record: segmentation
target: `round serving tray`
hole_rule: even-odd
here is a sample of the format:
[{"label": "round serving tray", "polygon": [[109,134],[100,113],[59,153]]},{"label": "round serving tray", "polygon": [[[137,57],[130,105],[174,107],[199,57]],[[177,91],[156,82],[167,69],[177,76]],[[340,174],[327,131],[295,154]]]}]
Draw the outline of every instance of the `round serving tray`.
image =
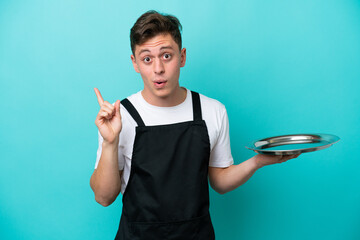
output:
[{"label": "round serving tray", "polygon": [[266,138],[257,140],[252,142],[245,147],[249,149],[261,154],[272,155],[290,155],[303,153],[317,151],[329,147],[340,140],[340,137],[330,134],[293,134],[289,135],[284,135]]}]

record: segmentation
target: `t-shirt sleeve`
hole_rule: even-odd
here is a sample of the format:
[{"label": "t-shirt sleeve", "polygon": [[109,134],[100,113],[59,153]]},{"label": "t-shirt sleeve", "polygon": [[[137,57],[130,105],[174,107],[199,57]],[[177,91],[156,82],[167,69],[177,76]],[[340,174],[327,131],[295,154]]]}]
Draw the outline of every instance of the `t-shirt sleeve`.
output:
[{"label": "t-shirt sleeve", "polygon": [[229,129],[229,122],[227,113],[225,107],[224,107],[223,111],[222,111],[219,130],[219,133],[214,145],[210,154],[210,157],[209,166],[214,167],[219,167],[223,168],[228,167],[234,163],[233,158],[231,152],[230,142]]},{"label": "t-shirt sleeve", "polygon": [[[95,165],[95,169],[96,169],[99,163],[102,151],[102,149],[103,137],[101,135],[99,131],[98,132],[98,145],[97,156]],[[122,152],[120,147],[118,147],[118,162],[119,170],[123,170],[124,168],[125,162],[125,158]]]}]

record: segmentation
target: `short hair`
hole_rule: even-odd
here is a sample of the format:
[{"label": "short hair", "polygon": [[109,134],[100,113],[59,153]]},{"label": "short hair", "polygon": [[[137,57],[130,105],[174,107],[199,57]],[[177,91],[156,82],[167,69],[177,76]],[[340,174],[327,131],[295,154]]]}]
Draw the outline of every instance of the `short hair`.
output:
[{"label": "short hair", "polygon": [[181,36],[182,26],[179,20],[175,16],[167,14],[161,14],[154,10],[149,10],[143,14],[139,17],[130,31],[130,35],[131,49],[133,54],[135,55],[135,49],[136,45],[140,45],[142,44],[151,38],[159,34],[164,34],[169,33],[177,44],[180,51],[182,47],[182,41]]}]

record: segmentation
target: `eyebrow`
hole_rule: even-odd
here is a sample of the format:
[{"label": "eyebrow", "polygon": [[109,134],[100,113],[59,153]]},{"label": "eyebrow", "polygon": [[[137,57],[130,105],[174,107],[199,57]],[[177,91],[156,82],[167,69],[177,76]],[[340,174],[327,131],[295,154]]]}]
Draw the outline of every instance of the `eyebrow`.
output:
[{"label": "eyebrow", "polygon": [[[170,46],[164,46],[160,48],[160,50],[167,49],[174,49]],[[144,52],[150,52],[150,50],[148,49],[142,49],[139,53],[139,55],[143,53]]]}]

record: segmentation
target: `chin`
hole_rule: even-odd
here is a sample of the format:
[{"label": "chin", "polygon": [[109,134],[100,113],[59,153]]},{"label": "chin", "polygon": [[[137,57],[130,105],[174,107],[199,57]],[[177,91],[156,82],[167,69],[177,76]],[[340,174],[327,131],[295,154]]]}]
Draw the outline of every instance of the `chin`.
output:
[{"label": "chin", "polygon": [[157,90],[155,93],[156,96],[160,98],[166,98],[170,96],[171,95],[171,91],[167,90]]}]

